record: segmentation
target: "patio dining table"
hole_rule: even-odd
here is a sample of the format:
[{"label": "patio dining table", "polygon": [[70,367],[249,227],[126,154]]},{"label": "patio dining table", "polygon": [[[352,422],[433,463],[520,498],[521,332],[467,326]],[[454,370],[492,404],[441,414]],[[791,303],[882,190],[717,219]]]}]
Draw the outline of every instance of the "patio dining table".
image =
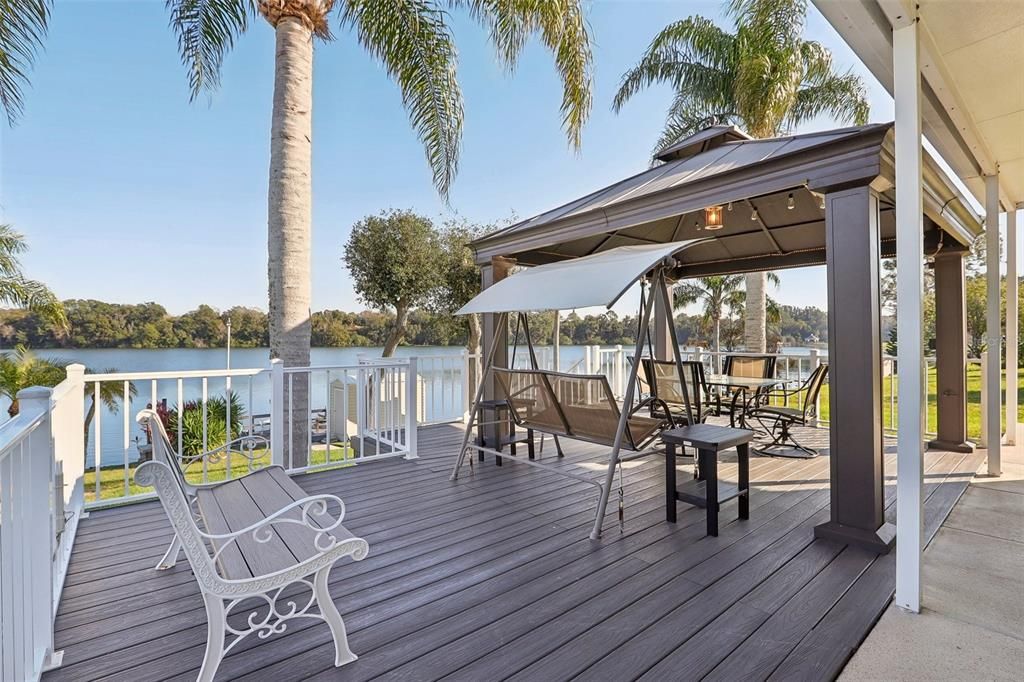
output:
[{"label": "patio dining table", "polygon": [[[746,428],[745,417],[748,401],[748,392],[756,392],[763,388],[771,388],[785,381],[784,380],[772,377],[746,377],[721,374],[707,374],[704,381],[709,387],[714,386],[722,387],[733,392],[732,407],[730,414],[730,426],[736,427],[738,412],[739,416],[739,424],[741,428]],[[737,409],[738,405],[742,405],[742,409]]]}]

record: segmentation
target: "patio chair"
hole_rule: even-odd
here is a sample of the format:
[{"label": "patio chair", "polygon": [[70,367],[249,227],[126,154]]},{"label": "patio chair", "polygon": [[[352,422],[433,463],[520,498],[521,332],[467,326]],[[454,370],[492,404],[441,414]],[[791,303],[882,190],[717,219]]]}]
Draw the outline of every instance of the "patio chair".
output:
[{"label": "patio chair", "polygon": [[[828,364],[821,364],[811,374],[800,387],[792,390],[780,390],[772,391],[767,394],[767,399],[773,401],[781,401],[781,405],[761,405],[748,412],[747,419],[757,421],[772,439],[766,446],[755,448],[757,453],[772,456],[811,458],[818,455],[817,450],[804,445],[795,438],[791,430],[793,426],[809,426],[817,417],[817,400],[828,373]],[[798,402],[796,407],[788,406],[793,398]]]},{"label": "patio chair", "polygon": [[[734,377],[759,378],[770,378],[775,376],[776,357],[768,355],[728,355],[725,359],[723,374]],[[767,404],[767,396],[771,389],[759,389],[742,404],[735,400],[738,391],[733,391],[728,401],[723,401],[721,393],[716,394],[715,402],[717,414],[729,413],[737,409],[747,409]]]},{"label": "patio chair", "polygon": [[[686,404],[677,367],[675,362],[650,358],[642,358],[642,373],[650,395],[657,398],[667,406],[677,423],[689,422],[686,409]],[[696,423],[703,423],[713,410],[714,404],[710,399],[711,395],[705,379],[703,362],[698,361],[682,361],[687,394],[690,398]],[[657,409],[658,403],[652,403],[652,410]]]}]

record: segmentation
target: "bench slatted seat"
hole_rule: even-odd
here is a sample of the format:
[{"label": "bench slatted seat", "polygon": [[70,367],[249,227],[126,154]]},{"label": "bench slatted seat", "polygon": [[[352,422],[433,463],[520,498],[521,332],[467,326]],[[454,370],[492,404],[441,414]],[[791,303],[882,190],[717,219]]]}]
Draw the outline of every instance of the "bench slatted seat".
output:
[{"label": "bench slatted seat", "polygon": [[180,552],[185,554],[201,588],[208,617],[208,639],[199,681],[211,682],[224,655],[246,637],[254,633],[261,639],[287,630],[287,622],[295,618],[323,619],[330,628],[336,651],[337,667],[357,659],[349,648],[344,624],[327,588],[330,569],[337,560],[347,555],[358,561],[368,554],[368,544],[343,527],[344,503],[334,495],[307,495],[279,465],[258,469],[241,478],[210,484],[189,484],[157,413],[144,409],[137,418],[153,433],[153,460],[139,466],[134,477],[139,486],[153,486],[175,532],[175,540],[157,569],[173,566]]}]

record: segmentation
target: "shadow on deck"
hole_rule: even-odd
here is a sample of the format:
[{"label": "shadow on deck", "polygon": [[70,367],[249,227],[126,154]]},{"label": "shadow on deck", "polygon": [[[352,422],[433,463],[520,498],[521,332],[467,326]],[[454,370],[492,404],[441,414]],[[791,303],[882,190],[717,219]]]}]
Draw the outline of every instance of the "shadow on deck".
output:
[{"label": "shadow on deck", "polygon": [[[463,431],[458,426],[436,426],[420,430],[418,461],[389,460],[296,478],[307,492],[339,494],[348,508],[345,526],[368,540],[372,551],[362,563],[339,561],[331,576],[331,591],[349,629],[350,643],[360,660],[336,670],[327,627],[318,621],[291,621],[285,634],[244,641],[224,659],[217,679],[283,680],[372,678],[430,680],[448,676],[464,680],[659,679],[834,678],[885,608],[895,587],[894,555],[881,557],[813,537],[813,526],[828,519],[828,456],[805,460],[751,457],[751,520],[737,521],[734,501],[723,508],[719,538],[705,537],[703,511],[680,503],[678,524],[664,522],[661,458],[631,462],[625,470],[625,523],[620,529],[613,500],[601,542],[587,539],[596,503],[595,487],[512,462],[500,468],[479,461],[454,484],[447,479]],[[56,647],[64,650],[64,666],[46,675],[47,681],[195,679],[203,656],[207,625],[199,590],[185,560],[166,573],[153,571],[172,534],[159,505],[147,503],[93,513],[80,527],[57,620]],[[931,452],[926,455],[926,534],[932,537],[981,462],[981,456]],[[564,466],[603,475],[604,449],[566,441]],[[895,480],[886,480],[887,516],[894,517]],[[733,479],[735,466],[727,455],[720,475]],[[556,462],[550,441],[542,459]],[[887,471],[895,472],[895,453],[886,458]],[[826,431],[810,435],[827,441]]]}]

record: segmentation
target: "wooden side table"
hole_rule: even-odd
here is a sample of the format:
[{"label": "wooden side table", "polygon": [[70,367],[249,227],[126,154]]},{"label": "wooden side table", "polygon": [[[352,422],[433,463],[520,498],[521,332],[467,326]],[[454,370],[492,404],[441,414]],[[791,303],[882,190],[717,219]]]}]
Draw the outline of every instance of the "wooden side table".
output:
[{"label": "wooden side table", "polygon": [[[527,444],[528,458],[532,460],[535,456],[534,438],[532,429],[527,429],[525,435],[517,435],[515,422],[512,418],[511,409],[506,399],[480,401],[477,406],[478,411],[477,424],[477,444],[487,447],[482,426],[486,421],[486,411],[494,412],[494,422],[501,422],[503,414],[508,430],[508,437],[500,439],[493,449],[500,452],[505,445],[509,445],[511,455],[516,456],[516,443],[523,443]],[[496,466],[502,466],[502,457],[495,457]],[[484,461],[485,457],[483,452],[478,452],[479,461]]]},{"label": "wooden side table", "polygon": [[[749,444],[754,435],[753,431],[708,424],[696,424],[666,431],[660,435],[666,446],[666,521],[676,523],[676,502],[681,501],[707,509],[707,535],[718,536],[718,512],[721,505],[738,496],[739,518],[749,519]],[[685,445],[695,447],[698,452],[698,478],[687,482],[677,488],[676,477],[676,448]],[[738,457],[739,481],[735,484],[717,480],[717,459],[718,453],[736,446]]]}]

